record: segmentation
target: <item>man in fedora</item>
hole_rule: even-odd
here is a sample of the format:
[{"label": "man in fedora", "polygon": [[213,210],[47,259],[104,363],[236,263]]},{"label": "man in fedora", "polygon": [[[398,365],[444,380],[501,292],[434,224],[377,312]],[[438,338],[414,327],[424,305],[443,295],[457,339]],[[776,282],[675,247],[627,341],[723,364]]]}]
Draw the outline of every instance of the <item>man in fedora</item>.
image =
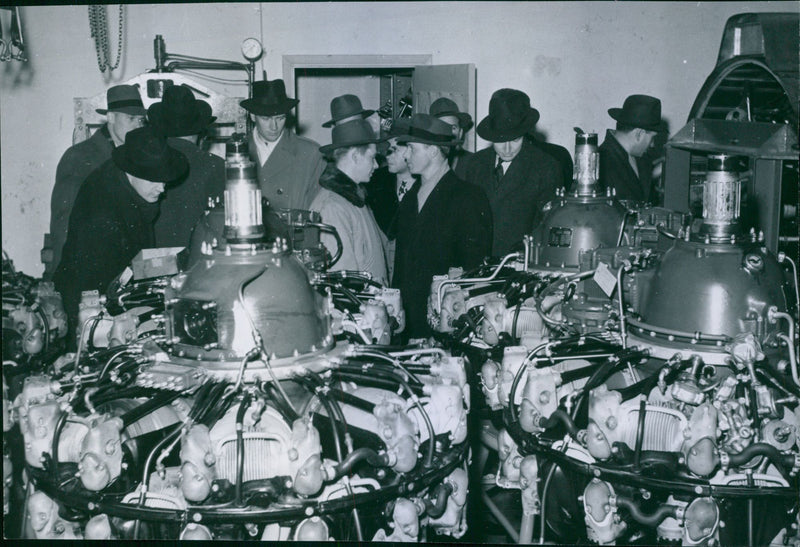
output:
[{"label": "man in fedora", "polygon": [[407,143],[405,154],[411,174],[419,175],[420,179],[403,199],[397,212],[397,237],[393,286],[400,289],[406,313],[406,328],[403,335],[413,338],[427,337],[432,333],[427,321],[427,303],[433,275],[447,274],[450,267],[462,267],[470,269],[478,265],[491,250],[492,230],[492,218],[490,206],[482,190],[459,179],[448,166],[449,148],[457,142],[450,125],[428,114],[414,114],[407,133],[398,137],[398,142]]},{"label": "man in fedora", "polygon": [[652,146],[661,124],[661,101],[654,97],[639,94],[628,96],[625,100],[622,108],[612,108],[608,110],[609,115],[616,120],[616,130],[608,130],[604,141],[599,148],[599,180],[607,187],[615,188],[617,199],[641,202],[652,201],[655,197],[652,188],[652,161],[645,155]]},{"label": "man in fedora", "polygon": [[473,125],[472,117],[468,113],[459,111],[457,104],[451,99],[444,97],[440,97],[433,102],[429,109],[429,114],[451,125],[457,144],[451,148],[448,160],[450,167],[459,178],[465,179],[466,175],[465,170],[466,160],[473,154],[463,148],[464,139],[466,134]]},{"label": "man in fedora", "polygon": [[357,119],[367,119],[375,113],[376,110],[364,109],[360,100],[356,95],[350,94],[346,94],[333,98],[330,104],[331,119],[322,124],[322,127],[328,128]]},{"label": "man in fedora", "polygon": [[378,225],[387,238],[386,253],[390,279],[392,278],[394,263],[398,207],[404,197],[420,177],[411,173],[405,158],[406,143],[398,142],[398,137],[407,134],[410,124],[410,118],[400,118],[393,121],[386,135],[387,139],[384,155],[386,164],[376,170],[366,187],[367,191],[366,203],[373,212]]},{"label": "man in fedora", "polygon": [[158,202],[165,185],[186,175],[189,165],[184,155],[168,145],[165,138],[148,126],[129,131],[123,144],[113,150],[112,157],[89,175],[79,191],[70,217],[68,234],[61,261],[54,276],[55,287],[61,293],[71,328],[74,330],[82,291],[95,290],[105,293],[110,282],[122,272],[140,250],[155,246],[153,224],[158,213]]},{"label": "man in fedora", "polygon": [[290,112],[300,101],[287,97],[283,79],[257,81],[253,86],[253,97],[240,102],[240,106],[250,113],[255,126],[249,144],[251,157],[258,166],[258,176],[262,193],[274,208],[308,209],[318,190],[318,180],[325,167],[325,162],[319,150],[319,144],[312,140],[298,136],[286,126]]},{"label": "man in fedora", "polygon": [[106,115],[107,123],[101,127],[88,139],[72,146],[65,151],[57,166],[55,182],[52,192],[50,226],[52,258],[47,261],[44,253],[45,270],[44,277],[50,280],[59,263],[67,236],[68,223],[72,207],[81,185],[88,175],[111,157],[112,150],[123,143],[126,135],[131,130],[144,125],[146,113],[137,87],[129,85],[118,85],[109,88],[106,93],[107,101],[107,109],[95,109],[99,114]]},{"label": "man in fedora", "polygon": [[401,118],[394,121],[386,135],[385,165],[378,168],[367,186],[367,204],[372,210],[380,228],[391,241],[394,237],[393,227],[398,207],[403,198],[420,177],[411,173],[405,158],[406,143],[398,142],[398,137],[407,134],[410,124],[410,118]]},{"label": "man in fedora", "polygon": [[185,155],[190,166],[187,175],[169,188],[162,196],[159,215],[154,226],[156,247],[184,247],[188,245],[193,228],[206,209],[209,198],[222,197],[226,183],[224,159],[199,148],[199,140],[216,118],[212,114],[212,109],[208,102],[196,99],[192,91],[187,87],[181,85],[166,87],[161,101],[149,106],[147,119],[156,131],[166,137],[169,145]]},{"label": "man in fedora", "polygon": [[491,142],[492,146],[479,151],[469,158],[466,168],[466,180],[484,190],[491,204],[493,223],[493,239],[491,252],[492,256],[502,256],[522,245],[524,235],[531,233],[543,216],[542,209],[547,202],[554,198],[556,189],[564,184],[560,167],[556,160],[530,143],[525,137],[534,127],[539,118],[539,112],[530,106],[530,99],[524,92],[512,89],[500,89],[492,95],[489,106],[489,114],[478,124],[477,133],[483,139]]},{"label": "man in fedora", "polygon": [[[342,243],[342,255],[331,270],[353,270],[371,273],[373,280],[386,284],[388,279],[384,246],[385,239],[376,222],[372,212],[366,205],[363,184],[368,182],[377,166],[375,158],[377,150],[376,145],[380,141],[372,127],[365,119],[360,118],[333,126],[331,144],[319,148],[321,152],[330,156],[332,160],[319,179],[320,189],[309,208],[320,213],[322,221],[336,228]],[[335,244],[332,236],[323,233],[321,240],[331,250]]]}]

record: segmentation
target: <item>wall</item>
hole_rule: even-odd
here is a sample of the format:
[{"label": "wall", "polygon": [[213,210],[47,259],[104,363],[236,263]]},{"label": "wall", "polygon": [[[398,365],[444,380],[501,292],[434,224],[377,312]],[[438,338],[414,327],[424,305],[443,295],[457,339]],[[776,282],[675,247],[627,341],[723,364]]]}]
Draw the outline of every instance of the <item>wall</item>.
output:
[{"label": "wall", "polygon": [[[380,77],[372,75],[368,76],[334,75],[317,73],[297,76],[296,83],[297,93],[296,97],[300,100],[297,112],[297,123],[298,133],[323,145],[331,143],[331,129],[320,126],[331,119],[330,102],[332,98],[348,93],[357,95],[365,108],[375,109],[380,101]],[[291,91],[287,90],[291,97]]]},{"label": "wall", "polygon": [[[35,276],[43,272],[38,253],[49,224],[49,200],[57,161],[72,141],[72,97],[93,95],[105,88],[154,67],[152,42],[156,34],[163,34],[168,52],[240,61],[239,45],[246,36],[257,36],[265,44],[266,56],[258,65],[271,79],[281,76],[282,54],[433,54],[433,63],[474,63],[477,68],[477,118],[486,116],[490,94],[502,86],[525,90],[541,113],[539,128],[552,141],[573,149],[572,127],[601,132],[612,123],[605,110],[619,105],[630,93],[649,93],[663,99],[663,113],[673,132],[684,124],[694,98],[714,66],[725,22],[732,14],[750,11],[797,11],[797,2],[428,2],[388,3],[316,3],[136,4],[127,6],[126,41],[122,65],[109,80],[99,72],[89,31],[86,6],[22,6],[21,13],[29,63],[12,62],[0,64],[0,151],[2,155],[2,245],[19,270]],[[241,86],[200,80],[221,93],[241,94]],[[112,47],[116,47],[116,4],[107,7]],[[225,72],[225,78],[239,77]]]}]

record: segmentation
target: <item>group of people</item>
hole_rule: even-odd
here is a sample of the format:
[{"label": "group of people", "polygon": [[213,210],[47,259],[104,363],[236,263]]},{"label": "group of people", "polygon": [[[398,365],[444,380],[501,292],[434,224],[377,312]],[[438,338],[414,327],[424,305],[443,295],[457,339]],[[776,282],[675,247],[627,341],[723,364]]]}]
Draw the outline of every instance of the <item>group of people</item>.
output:
[{"label": "group of people", "polygon": [[[473,154],[464,149],[464,136],[474,124],[471,117],[446,96],[433,101],[428,112],[394,120],[388,133],[381,134],[376,111],[364,108],[358,96],[347,94],[331,100],[331,119],[322,125],[331,128],[331,143],[324,146],[291,131],[291,112],[300,101],[287,96],[282,79],[255,82],[251,97],[239,103],[251,116],[253,128],[249,138],[250,156],[257,165],[262,194],[273,208],[319,211],[323,222],[337,228],[343,252],[333,269],[367,271],[375,280],[400,289],[406,312],[406,338],[429,336],[427,301],[433,276],[447,273],[450,267],[474,268],[487,256],[502,256],[521,247],[523,239],[542,219],[544,205],[572,180],[572,158],[567,150],[532,136],[540,115],[522,90],[500,89],[491,96],[488,115],[475,127],[478,135],[492,145]],[[142,248],[185,246],[209,199],[221,195],[225,187],[224,160],[203,150],[199,142],[214,119],[209,105],[183,86],[168,86],[161,100],[145,111],[136,87],[121,85],[107,91],[107,123],[89,139],[68,149],[59,163],[51,206],[54,266],[46,271],[62,294],[69,317],[75,319],[82,290],[104,290]],[[650,168],[640,159],[651,145],[661,120],[660,100],[644,95],[631,95],[622,107],[608,110],[617,123],[600,148],[601,182],[615,187],[619,199],[651,200]]]}]

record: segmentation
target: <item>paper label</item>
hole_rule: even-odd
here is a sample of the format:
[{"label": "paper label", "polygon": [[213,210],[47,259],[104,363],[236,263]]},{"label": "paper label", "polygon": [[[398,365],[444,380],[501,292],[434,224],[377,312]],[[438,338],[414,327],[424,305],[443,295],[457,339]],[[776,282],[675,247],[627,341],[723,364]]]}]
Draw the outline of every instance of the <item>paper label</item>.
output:
[{"label": "paper label", "polygon": [[130,267],[126,267],[122,274],[120,276],[120,286],[124,286],[130,281],[133,276],[133,272],[131,268]]},{"label": "paper label", "polygon": [[608,265],[604,262],[600,262],[597,267],[593,279],[609,298],[613,294],[616,284],[616,276],[611,271]]}]

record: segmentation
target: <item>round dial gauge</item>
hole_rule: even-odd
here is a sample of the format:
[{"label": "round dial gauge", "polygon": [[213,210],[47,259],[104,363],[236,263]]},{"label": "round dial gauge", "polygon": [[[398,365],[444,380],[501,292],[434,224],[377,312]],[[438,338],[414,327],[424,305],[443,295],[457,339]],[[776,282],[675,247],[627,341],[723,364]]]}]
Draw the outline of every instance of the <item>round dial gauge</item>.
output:
[{"label": "round dial gauge", "polygon": [[251,61],[255,61],[261,56],[263,52],[263,48],[260,42],[255,38],[247,38],[242,42],[241,49],[243,55],[247,60]]}]

